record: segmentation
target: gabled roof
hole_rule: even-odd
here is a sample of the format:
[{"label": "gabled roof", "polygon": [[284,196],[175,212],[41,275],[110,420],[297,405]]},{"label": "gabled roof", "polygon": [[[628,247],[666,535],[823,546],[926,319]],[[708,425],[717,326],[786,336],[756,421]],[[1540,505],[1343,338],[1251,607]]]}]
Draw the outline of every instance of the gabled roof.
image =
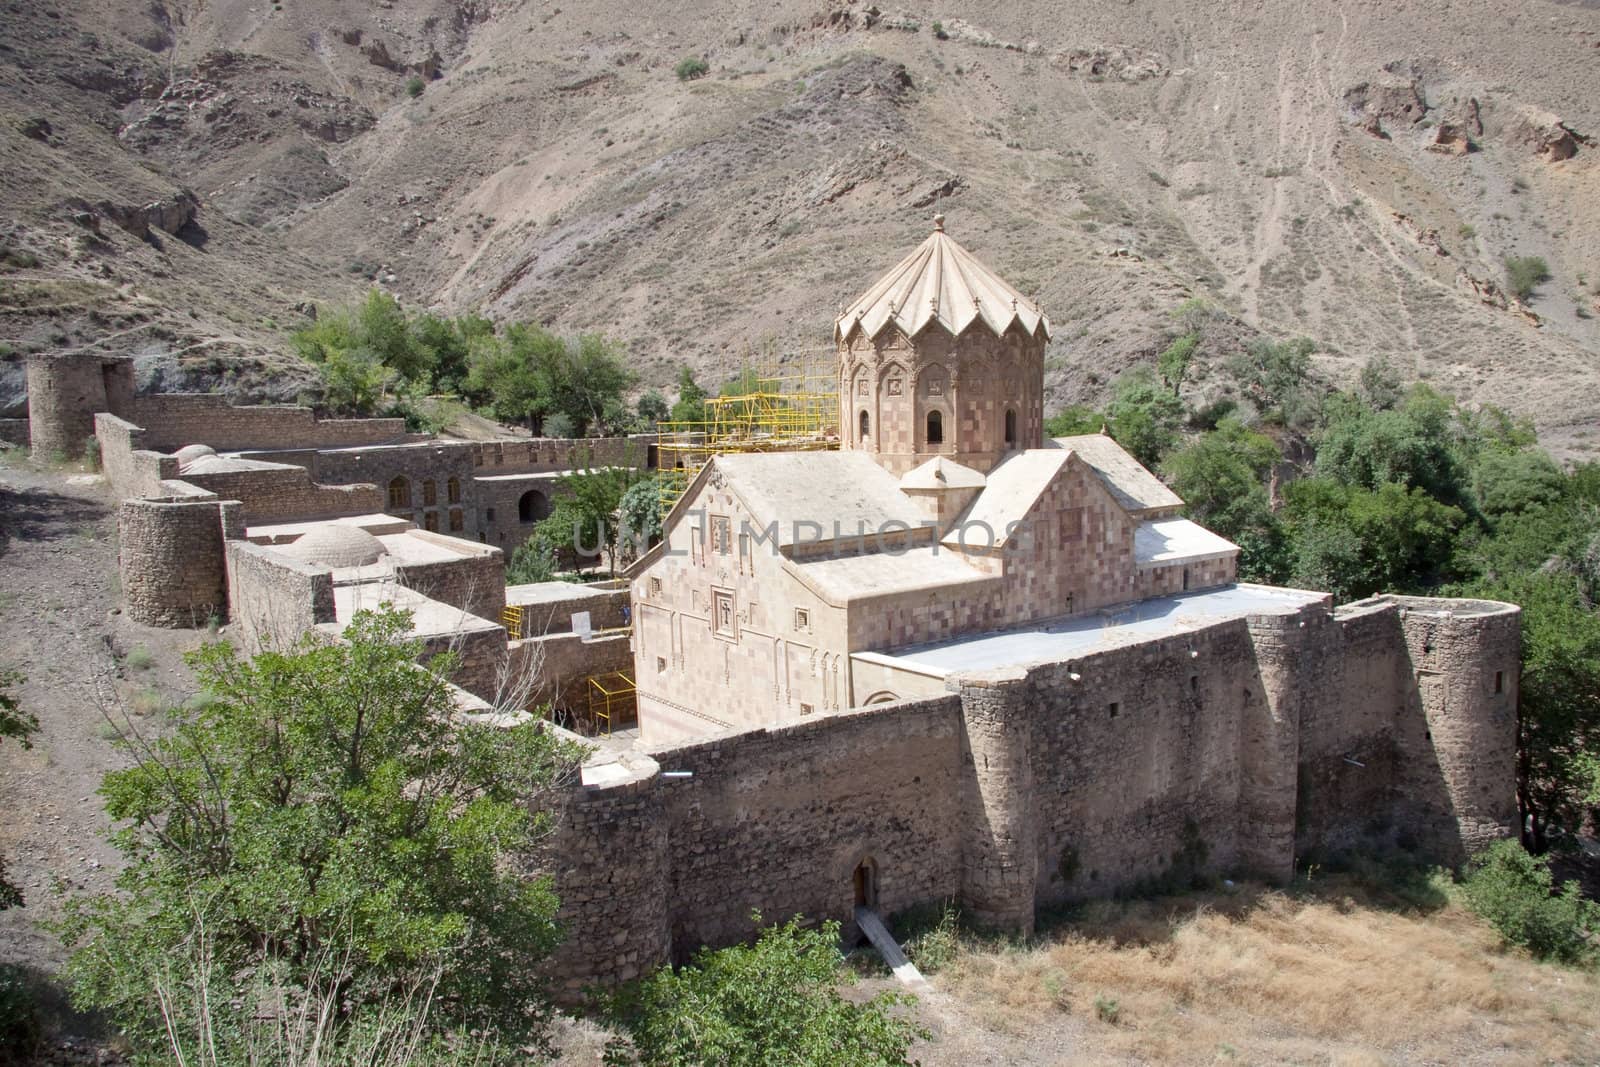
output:
[{"label": "gabled roof", "polygon": [[1010,455],[988,474],[985,487],[943,540],[946,546],[980,550],[989,547],[988,533],[992,533],[994,548],[1007,544],[1009,524],[1024,519],[1042,494],[1051,485],[1072,455],[1069,451],[1054,449],[1031,449]]},{"label": "gabled roof", "polygon": [[1051,442],[1054,446],[1074,452],[1093,470],[1123,509],[1137,517],[1148,517],[1178,510],[1184,501],[1110,437],[1102,434],[1091,434],[1056,438]]},{"label": "gabled roof", "polygon": [[[809,451],[788,453],[755,453],[715,456],[707,466],[721,472],[760,528],[777,523],[777,545],[787,547],[799,540],[833,540],[836,523],[839,536],[853,538],[863,532],[870,536],[894,525],[914,529],[926,522],[927,516],[914,500],[899,491],[899,480],[864,452]],[[797,524],[815,524],[797,536]]]},{"label": "gabled roof", "polygon": [[1015,323],[1030,335],[1040,331],[1048,339],[1051,325],[1040,308],[943,232],[943,216],[935,216],[936,231],[850,305],[836,321],[836,340],[844,340],[860,329],[871,338],[892,324],[911,338],[935,321],[956,337],[978,320],[999,337]]}]

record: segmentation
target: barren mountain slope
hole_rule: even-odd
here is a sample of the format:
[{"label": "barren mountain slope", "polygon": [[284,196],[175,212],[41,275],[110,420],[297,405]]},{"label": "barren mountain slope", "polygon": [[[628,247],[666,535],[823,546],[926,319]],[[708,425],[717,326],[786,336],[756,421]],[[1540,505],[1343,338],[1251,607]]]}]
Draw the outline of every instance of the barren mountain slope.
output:
[{"label": "barren mountain slope", "polygon": [[[947,212],[950,232],[1044,304],[1058,326],[1048,376],[1054,402],[1092,397],[1172,331],[1171,309],[1202,296],[1256,330],[1318,339],[1325,373],[1345,381],[1374,353],[1460,396],[1499,402],[1535,416],[1554,445],[1583,455],[1600,401],[1600,142],[1600,12],[1593,5],[1453,3],[975,4],[881,9],[849,2],[581,4],[396,0],[387,6],[307,0],[172,4],[88,0],[56,20],[14,1],[4,12],[18,31],[0,58],[23,69],[0,93],[5,225],[40,262],[6,268],[0,337],[44,348],[114,334],[172,381],[210,381],[245,355],[269,361],[299,303],[343,299],[374,277],[409,301],[603,331],[626,341],[647,380],[665,384],[682,361],[719,376],[764,349],[825,357],[833,311],[924,235],[934,210]],[[199,203],[191,228],[155,247],[107,221],[96,238],[72,217],[101,201],[140,207],[189,188]],[[1523,308],[1506,290],[1504,258],[1542,255],[1554,275]],[[707,59],[710,75],[680,83],[672,68],[688,55]],[[52,124],[44,140],[23,130],[37,116]],[[30,301],[54,313],[14,314]]]}]

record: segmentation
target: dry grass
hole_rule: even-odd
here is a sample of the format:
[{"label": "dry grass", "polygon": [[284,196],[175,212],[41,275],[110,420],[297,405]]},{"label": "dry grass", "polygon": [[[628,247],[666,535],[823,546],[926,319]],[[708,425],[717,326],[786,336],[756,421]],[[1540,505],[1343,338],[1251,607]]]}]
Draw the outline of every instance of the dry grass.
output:
[{"label": "dry grass", "polygon": [[[1166,1063],[1535,1063],[1592,1061],[1600,1042],[1600,977],[1532,962],[1500,948],[1494,932],[1453,902],[1425,910],[1384,901],[1376,908],[1368,890],[1352,880],[1333,879],[1314,893],[1253,890],[1172,900],[1098,905],[1035,948],[968,946],[937,979],[969,1022],[1003,1035],[1058,1033],[1054,1046],[1073,1048],[1072,1062],[1139,1061]],[[1106,1022],[1105,1004],[1115,1002],[1114,1023]]]}]

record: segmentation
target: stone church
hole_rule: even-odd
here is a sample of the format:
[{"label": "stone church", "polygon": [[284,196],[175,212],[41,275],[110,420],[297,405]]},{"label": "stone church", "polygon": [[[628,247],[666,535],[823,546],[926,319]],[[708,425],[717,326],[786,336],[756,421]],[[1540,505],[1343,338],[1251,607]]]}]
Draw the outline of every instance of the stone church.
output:
[{"label": "stone church", "polygon": [[774,725],[821,712],[895,700],[938,688],[925,677],[892,670],[862,655],[1070,616],[1167,594],[1225,586],[1235,578],[1237,547],[1178,515],[1183,502],[1106,435],[1043,438],[1043,354],[1052,329],[1044,312],[945,233],[941,216],[930,236],[838,316],[839,451],[717,456],[704,467],[664,522],[664,540],[632,569],[640,724],[646,742],[672,740],[730,728]]}]

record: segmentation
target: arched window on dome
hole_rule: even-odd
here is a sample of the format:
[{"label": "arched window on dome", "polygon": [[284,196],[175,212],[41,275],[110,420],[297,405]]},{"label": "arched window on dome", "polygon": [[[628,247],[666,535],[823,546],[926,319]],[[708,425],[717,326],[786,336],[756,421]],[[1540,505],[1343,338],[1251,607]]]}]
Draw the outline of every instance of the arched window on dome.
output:
[{"label": "arched window on dome", "polygon": [[932,410],[927,413],[925,441],[928,445],[942,444],[944,440],[942,420],[942,413],[937,410]]},{"label": "arched window on dome", "polygon": [[1015,449],[1017,445],[1017,417],[1014,409],[1008,409],[1005,414],[1005,444],[1008,449]]},{"label": "arched window on dome", "polygon": [[870,420],[869,413],[864,409],[859,412],[858,427],[859,425],[858,443],[864,443],[868,440],[870,429]]}]

